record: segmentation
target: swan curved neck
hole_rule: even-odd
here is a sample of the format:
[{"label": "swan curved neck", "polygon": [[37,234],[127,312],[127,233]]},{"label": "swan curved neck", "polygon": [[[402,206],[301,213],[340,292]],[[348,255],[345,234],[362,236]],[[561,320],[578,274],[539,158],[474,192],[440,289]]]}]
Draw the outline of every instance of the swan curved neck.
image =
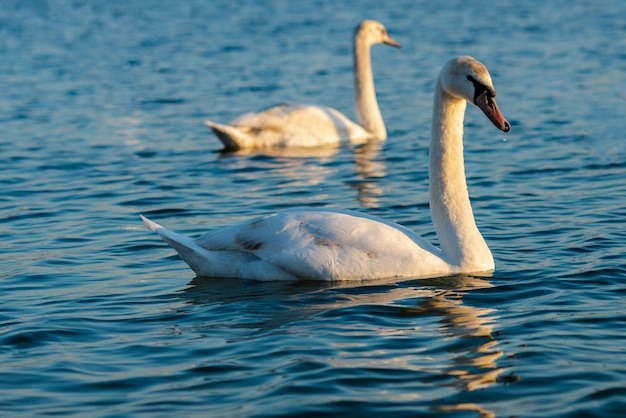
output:
[{"label": "swan curved neck", "polygon": [[370,53],[371,45],[363,40],[356,37],[354,41],[354,74],[357,118],[362,127],[366,129],[375,139],[386,139],[387,134],[384,122],[378,104],[374,84]]},{"label": "swan curved neck", "polygon": [[492,255],[475,222],[467,188],[464,165],[463,146],[463,125],[466,106],[466,101],[451,95],[444,91],[440,79],[436,83],[430,148],[429,177],[430,209],[445,261],[466,271],[484,271],[493,270],[494,264]]}]

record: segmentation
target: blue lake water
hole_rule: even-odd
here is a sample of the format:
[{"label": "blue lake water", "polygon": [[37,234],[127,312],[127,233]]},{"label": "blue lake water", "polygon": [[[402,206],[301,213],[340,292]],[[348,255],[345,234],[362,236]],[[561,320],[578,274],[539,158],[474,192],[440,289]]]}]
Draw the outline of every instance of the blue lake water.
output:
[{"label": "blue lake water", "polygon": [[[233,417],[290,416],[618,417],[626,410],[626,6],[623,1],[434,2],[430,1],[203,1],[167,2],[6,0],[0,7],[0,408],[1,416],[58,416]],[[296,205],[356,209],[402,223],[436,243],[428,209],[427,159],[433,85],[439,69],[450,57],[467,54],[477,57],[490,68],[502,111],[513,127],[505,139],[474,107],[466,115],[465,152],[468,183],[477,222],[496,258],[496,271],[489,277],[466,276],[378,283],[273,283],[197,278],[168,246],[141,225],[140,212],[187,235]],[[353,28],[365,17],[380,20],[403,48],[373,48],[374,79],[390,138],[383,144],[288,155],[272,153],[220,154],[220,143],[203,124],[204,119],[227,122],[242,113],[286,101],[331,105],[354,119],[351,46]]]}]

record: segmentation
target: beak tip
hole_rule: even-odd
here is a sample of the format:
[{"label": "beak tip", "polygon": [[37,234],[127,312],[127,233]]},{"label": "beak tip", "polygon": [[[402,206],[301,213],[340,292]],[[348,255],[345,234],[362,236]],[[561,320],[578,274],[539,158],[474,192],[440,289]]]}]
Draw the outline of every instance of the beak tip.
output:
[{"label": "beak tip", "polygon": [[396,48],[401,48],[401,44],[397,41],[394,39],[390,37],[387,37],[384,41],[385,44],[392,46]]}]

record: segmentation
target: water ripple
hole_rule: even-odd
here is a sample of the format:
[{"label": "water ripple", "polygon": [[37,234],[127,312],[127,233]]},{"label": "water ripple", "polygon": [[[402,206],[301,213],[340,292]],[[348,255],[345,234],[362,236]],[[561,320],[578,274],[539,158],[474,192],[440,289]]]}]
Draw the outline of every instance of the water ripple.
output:
[{"label": "water ripple", "polygon": [[[316,2],[315,7],[299,2],[160,2],[151,9],[131,3],[31,2],[7,0],[0,9],[0,57],[4,66],[0,86],[1,161],[0,241],[0,410],[4,415],[123,416],[431,416],[618,417],[625,408],[623,384],[626,375],[624,346],[624,241],[626,152],[623,143],[624,70],[623,2],[604,2],[601,7],[582,3],[529,1],[515,6],[454,1],[445,9],[435,2]],[[405,224],[436,244],[428,203],[428,141],[433,80],[444,60],[458,54],[471,54],[488,64],[498,91],[498,103],[513,126],[505,141],[474,107],[468,107],[465,130],[466,172],[476,221],[493,251],[497,267],[493,275],[366,283],[263,283],[195,278],[173,251],[140,224],[140,212],[190,236],[254,216],[296,206],[353,208]],[[377,16],[404,45],[400,52],[380,46],[372,50],[377,93],[390,137],[385,143],[330,148],[307,152],[281,151],[221,153],[219,142],[202,123],[205,118],[226,122],[241,114],[287,100],[329,105],[354,116],[350,35],[363,16]]]}]

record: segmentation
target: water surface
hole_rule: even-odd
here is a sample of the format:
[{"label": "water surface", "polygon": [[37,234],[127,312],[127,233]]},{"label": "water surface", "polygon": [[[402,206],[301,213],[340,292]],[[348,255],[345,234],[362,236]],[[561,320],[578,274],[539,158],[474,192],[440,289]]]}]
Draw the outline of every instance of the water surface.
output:
[{"label": "water surface", "polygon": [[[626,112],[626,7],[623,2],[527,2],[523,4],[407,1],[227,2],[52,2],[5,1],[0,9],[0,186],[0,411],[10,416],[363,416],[367,415],[500,417],[619,416],[626,409],[625,296],[626,149],[624,139]],[[469,276],[361,284],[269,283],[197,278],[167,246],[140,224],[139,212],[190,236],[243,219],[294,206],[352,208],[400,222],[436,243],[428,212],[427,155],[433,83],[444,61],[459,54],[474,55],[491,69],[501,109],[513,126],[506,139],[473,107],[466,118],[466,169],[474,213],[496,259],[497,271],[488,277]],[[327,104],[354,118],[350,54],[352,30],[364,17],[380,20],[404,48],[374,47],[373,56],[376,88],[389,133],[388,142],[295,155],[271,153],[221,154],[219,142],[202,123],[205,118],[226,122],[242,113],[285,101]]]}]

